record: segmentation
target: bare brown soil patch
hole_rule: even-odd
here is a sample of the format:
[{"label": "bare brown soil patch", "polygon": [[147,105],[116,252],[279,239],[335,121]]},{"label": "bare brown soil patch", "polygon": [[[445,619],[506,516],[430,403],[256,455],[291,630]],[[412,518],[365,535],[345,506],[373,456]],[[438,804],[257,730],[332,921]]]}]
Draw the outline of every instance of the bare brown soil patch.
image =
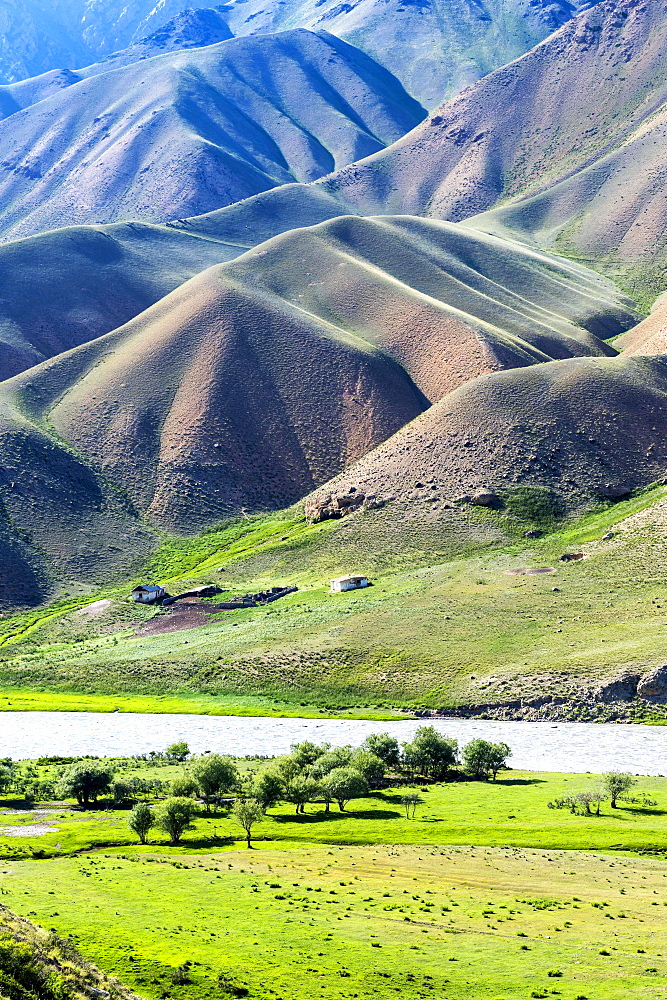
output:
[{"label": "bare brown soil patch", "polygon": [[197,599],[182,601],[172,607],[168,613],[163,613],[152,619],[144,625],[137,629],[137,634],[146,635],[160,635],[195,628],[207,624],[210,610],[208,605]]}]

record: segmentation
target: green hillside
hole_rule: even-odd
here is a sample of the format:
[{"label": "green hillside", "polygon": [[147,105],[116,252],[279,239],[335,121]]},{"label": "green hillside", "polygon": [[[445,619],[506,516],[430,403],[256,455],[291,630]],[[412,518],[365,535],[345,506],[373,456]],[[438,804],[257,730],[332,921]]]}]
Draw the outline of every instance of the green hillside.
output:
[{"label": "green hillside", "polygon": [[[173,594],[195,583],[216,582],[228,596],[282,583],[297,584],[298,592],[271,605],[251,610],[217,612],[205,601],[199,618],[170,630],[170,613],[129,604],[130,584],[93,593],[57,608],[5,618],[0,637],[0,683],[6,691],[3,707],[84,707],[154,710],[287,712],[321,707],[452,708],[469,705],[497,716],[587,718],[660,716],[662,699],[632,700],[639,679],[663,663],[667,650],[667,619],[661,610],[667,490],[661,486],[626,501],[600,502],[596,513],[560,523],[529,490],[507,491],[503,511],[453,504],[427,518],[409,502],[388,503],[385,508],[309,526],[297,511],[249,522],[241,520],[197,538],[165,540],[141,578],[164,583]],[[351,570],[367,573],[375,585],[364,591],[330,595],[328,579]],[[608,684],[625,675],[635,678],[622,696]],[[560,562],[565,552],[584,553],[580,562]],[[526,530],[543,530],[543,538],[525,539]],[[30,691],[51,693],[31,700]]]}]

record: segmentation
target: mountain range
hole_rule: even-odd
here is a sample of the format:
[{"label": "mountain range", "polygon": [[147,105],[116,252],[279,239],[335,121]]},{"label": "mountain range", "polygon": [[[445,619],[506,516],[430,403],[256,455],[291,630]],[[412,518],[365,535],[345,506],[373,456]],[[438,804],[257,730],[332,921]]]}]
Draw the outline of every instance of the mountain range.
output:
[{"label": "mountain range", "polygon": [[73,70],[112,57],[111,63],[127,62],[127,54],[113,58],[117,50],[128,50],[133,59],[194,45],[207,45],[227,37],[269,33],[301,27],[332,33],[356,46],[389,69],[419,102],[430,108],[533,46],[595,0],[464,0],[454,5],[445,0],[421,0],[417,2],[365,0],[342,4],[337,0],[305,0],[290,4],[268,0],[236,0],[217,7],[191,10],[182,0],[133,0],[122,6],[107,0],[5,0],[0,17],[0,82],[11,83],[57,69]]},{"label": "mountain range", "polygon": [[[418,90],[390,59],[390,11],[369,4],[265,9],[252,1],[191,13],[160,6],[169,26],[123,27],[108,59],[6,86],[1,92],[7,117],[0,123],[1,221],[8,239],[0,249],[0,517],[10,583],[22,601],[42,599],[53,589],[129,575],[154,549],[161,531],[189,535],[237,513],[283,509],[304,499],[353,490],[408,507],[413,520],[479,493],[499,498],[517,487],[546,491],[558,509],[570,514],[644,487],[664,475],[665,303],[642,321],[642,308],[665,286],[662,232],[667,1],[603,0],[596,4],[446,5],[448,25],[476,80],[482,31],[491,70],[490,34],[533,42],[516,24],[559,29],[520,57],[484,76],[429,114],[409,93]],[[425,84],[431,79],[409,45],[430,56],[415,29],[404,56]],[[442,41],[428,18],[446,15],[430,4],[419,21],[436,48]],[[454,91],[465,82],[457,56],[446,69]]]},{"label": "mountain range", "polygon": [[26,235],[76,222],[107,222],[127,218],[161,222],[210,211],[283,183],[309,181],[387,146],[419,122],[426,114],[390,73],[354,48],[328,34],[299,29],[269,36],[225,41],[212,46],[163,55],[83,79],[0,121],[0,228],[6,237]]}]

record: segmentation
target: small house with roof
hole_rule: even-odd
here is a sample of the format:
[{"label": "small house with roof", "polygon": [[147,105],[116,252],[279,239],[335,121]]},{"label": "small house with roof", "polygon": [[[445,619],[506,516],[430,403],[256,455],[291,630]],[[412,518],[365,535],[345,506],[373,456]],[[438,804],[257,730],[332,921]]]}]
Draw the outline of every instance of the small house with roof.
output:
[{"label": "small house with roof", "polygon": [[148,605],[160,602],[169,595],[165,589],[159,586],[151,585],[138,585],[132,592],[132,599],[135,603],[148,604]]},{"label": "small house with roof", "polygon": [[330,585],[330,591],[336,593],[369,587],[370,583],[367,577],[362,575],[347,575],[331,580]]}]

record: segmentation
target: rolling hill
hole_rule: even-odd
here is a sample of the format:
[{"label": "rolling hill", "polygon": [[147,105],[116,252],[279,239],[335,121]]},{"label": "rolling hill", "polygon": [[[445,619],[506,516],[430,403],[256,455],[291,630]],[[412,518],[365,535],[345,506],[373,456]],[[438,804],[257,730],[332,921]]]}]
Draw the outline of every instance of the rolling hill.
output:
[{"label": "rolling hill", "polygon": [[621,498],[664,477],[667,471],[667,359],[622,356],[614,358],[575,358],[483,376],[469,382],[432,406],[428,411],[325,488],[327,492],[346,492],[351,485],[362,491],[416,503],[431,503],[434,496],[468,498],[487,493],[501,500],[504,492],[518,489],[544,491],[545,498],[552,497],[557,509],[581,509],[596,498]]},{"label": "rolling hill", "polygon": [[326,34],[297,30],[271,36],[227,41],[206,48],[167,54],[82,80],[0,122],[0,229],[8,238],[79,222],[101,223],[130,218],[156,222],[206,212],[283,183],[311,180],[388,145],[408,130],[425,115],[392,75],[355,48]]},{"label": "rolling hill", "polygon": [[0,436],[1,494],[9,544],[16,545],[22,574],[88,582],[118,576],[140,562],[157,542],[145,523],[187,534],[241,510],[274,510],[293,503],[375,448],[465,379],[503,368],[541,364],[555,358],[615,353],[597,335],[616,333],[634,323],[632,305],[610,282],[581,267],[446,224],[402,218],[365,220],[350,217],[278,237],[226,264],[209,268],[115,331],[47,361],[2,385],[3,415]]}]

